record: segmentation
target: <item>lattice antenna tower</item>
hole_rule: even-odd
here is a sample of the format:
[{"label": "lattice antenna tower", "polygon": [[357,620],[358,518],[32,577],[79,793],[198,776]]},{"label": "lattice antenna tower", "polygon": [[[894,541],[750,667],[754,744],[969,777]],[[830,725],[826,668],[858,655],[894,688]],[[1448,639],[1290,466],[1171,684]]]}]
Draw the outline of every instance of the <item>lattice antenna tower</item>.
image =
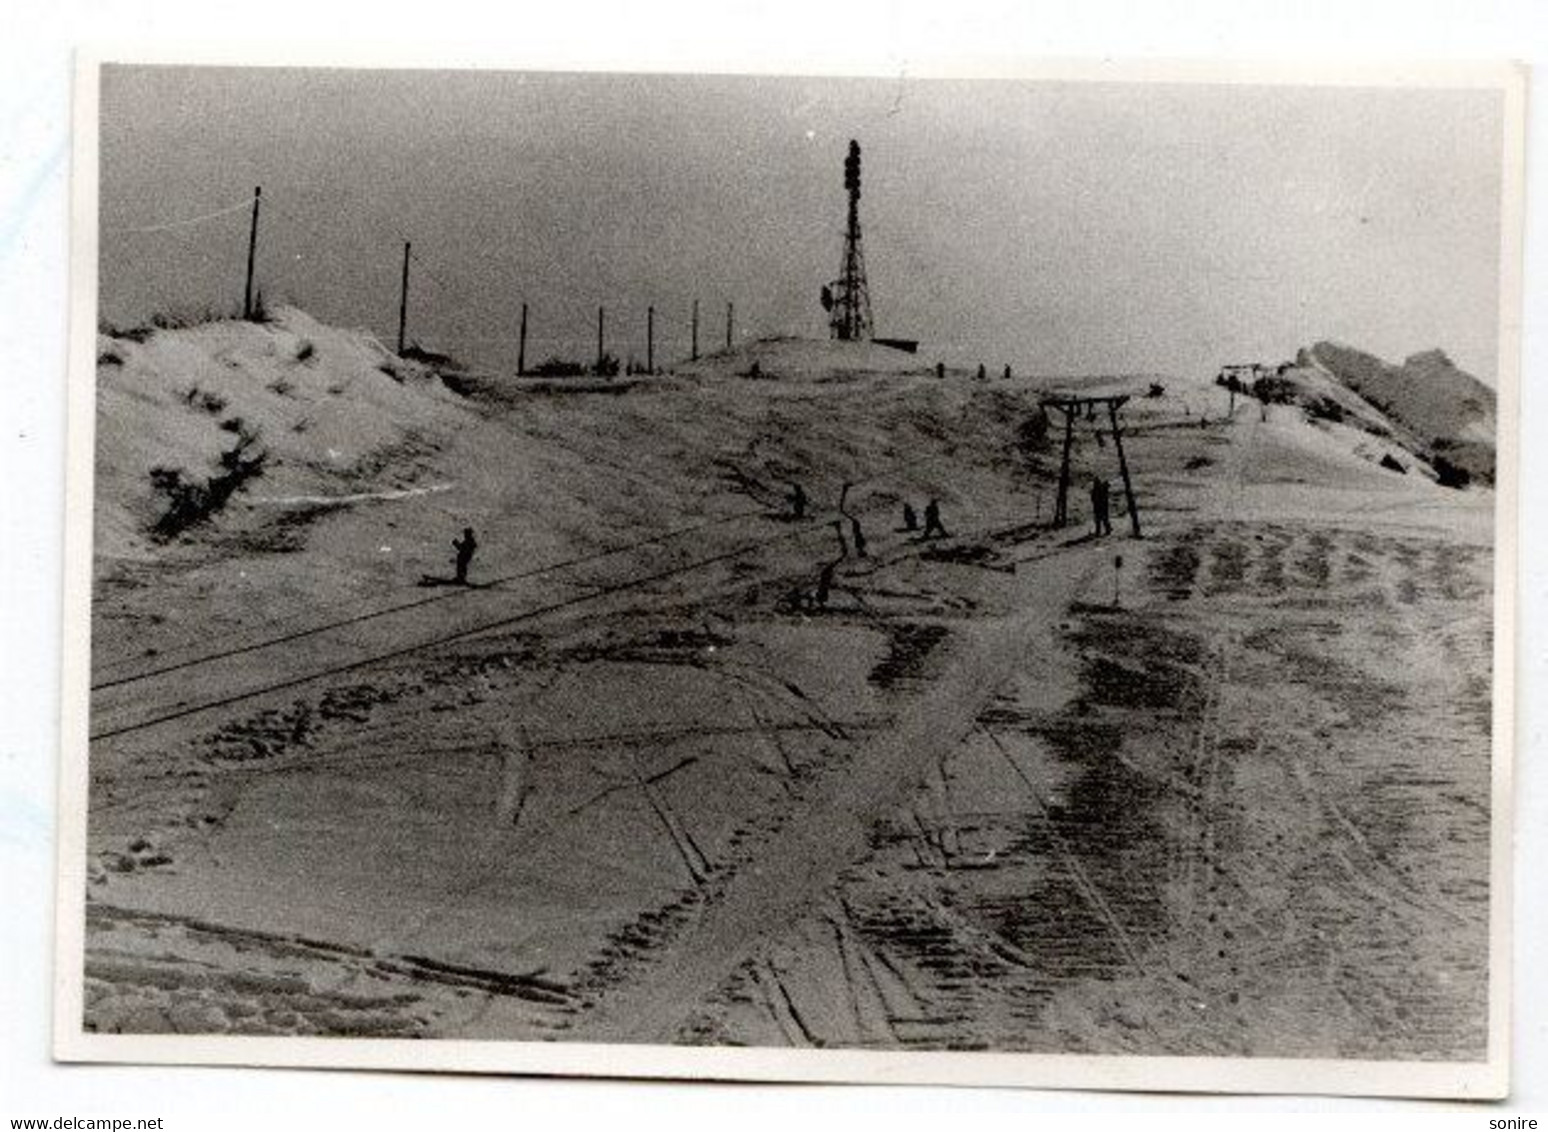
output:
[{"label": "lattice antenna tower", "polygon": [[848,198],[848,208],[843,257],[840,276],[823,294],[824,306],[829,312],[831,338],[848,341],[870,339],[874,330],[865,270],[858,205],[861,194],[861,150],[857,141],[851,139],[844,165],[844,183]]}]

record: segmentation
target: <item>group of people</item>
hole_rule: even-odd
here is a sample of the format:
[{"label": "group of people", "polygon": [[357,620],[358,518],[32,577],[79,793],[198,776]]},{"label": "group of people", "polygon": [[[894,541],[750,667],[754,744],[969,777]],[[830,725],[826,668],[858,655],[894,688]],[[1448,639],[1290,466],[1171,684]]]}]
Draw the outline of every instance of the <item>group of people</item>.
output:
[{"label": "group of people", "polygon": [[[846,484],[841,494],[838,508],[840,517],[832,521],[839,545],[838,556],[822,564],[814,590],[796,589],[789,597],[790,607],[805,611],[813,611],[826,608],[834,585],[836,572],[841,563],[853,556],[860,559],[868,558],[868,540],[859,517],[849,512],[846,505],[850,485]],[[903,524],[900,531],[915,534],[922,540],[950,537],[942,522],[940,502],[931,498],[925,505],[922,529],[918,513],[910,502],[903,502]],[[808,498],[801,484],[792,483],[786,495],[790,519],[801,520],[807,518]]]},{"label": "group of people", "polygon": [[[926,505],[924,515],[924,524],[921,538],[926,539],[949,537],[941,521],[939,504],[937,500],[931,499]],[[911,532],[918,530],[918,517],[912,506],[906,501],[903,506],[903,530]]]},{"label": "group of people", "polygon": [[[977,380],[982,381],[987,380],[987,367],[981,362],[978,366],[976,376]],[[1007,364],[1003,368],[1002,380],[1010,380],[1013,375],[1011,366]],[[943,376],[942,372],[937,376]]]},{"label": "group of people", "polygon": [[[949,537],[941,519],[940,505],[938,499],[930,499],[925,506],[923,527],[921,531],[918,513],[910,502],[903,503],[903,532],[918,533],[923,540]],[[846,483],[839,510],[844,519],[834,521],[846,556],[852,543],[856,557],[867,557],[867,539],[859,519],[845,509],[843,499],[847,498],[848,485]],[[800,483],[792,483],[786,495],[790,519],[801,520],[806,518],[809,500]],[[848,521],[849,541],[845,543],[844,520]]]},{"label": "group of people", "polygon": [[[932,498],[925,505],[922,530],[918,514],[912,504],[905,501],[903,505],[901,531],[918,534],[922,540],[950,537],[942,522],[939,501]],[[472,527],[465,527],[460,537],[453,540],[455,585],[469,585],[469,571],[478,546]],[[1110,489],[1106,480],[1099,477],[1093,479],[1090,491],[1095,536],[1100,536],[1112,533],[1110,518]],[[845,543],[843,520],[835,520],[844,557],[848,556],[851,543],[856,557],[867,558],[867,541],[859,518],[844,512],[850,527],[850,543]],[[787,497],[791,517],[799,521],[806,517],[808,498],[800,484],[792,484]]]},{"label": "group of people", "polygon": [[[469,585],[469,571],[478,546],[473,529],[465,526],[460,537],[451,541],[454,552],[454,582],[458,585]],[[922,539],[949,537],[942,523],[938,499],[932,499],[925,506]],[[792,484],[787,498],[792,518],[799,520],[806,518],[808,499],[800,484]],[[850,538],[856,557],[867,558],[867,540],[859,519],[846,513],[850,528]],[[911,504],[905,502],[903,508],[903,529],[911,533],[919,530],[918,516]],[[845,543],[842,521],[836,520],[841,545],[844,549],[844,557],[848,556],[850,544]]]},{"label": "group of people", "polygon": [[[981,362],[977,367],[976,376],[977,380],[982,381],[987,380],[987,366]],[[944,379],[946,375],[946,367],[944,362],[937,362],[935,368],[935,375],[937,379]],[[1002,378],[1009,381],[1013,374],[1011,364],[1006,364],[1003,369]]]}]

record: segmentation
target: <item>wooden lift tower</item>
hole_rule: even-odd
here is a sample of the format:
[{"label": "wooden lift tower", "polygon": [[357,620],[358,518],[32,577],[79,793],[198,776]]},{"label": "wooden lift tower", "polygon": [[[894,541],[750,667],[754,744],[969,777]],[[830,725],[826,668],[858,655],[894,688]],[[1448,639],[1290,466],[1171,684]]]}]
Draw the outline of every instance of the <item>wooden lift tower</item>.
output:
[{"label": "wooden lift tower", "polygon": [[1043,409],[1054,409],[1064,414],[1065,422],[1060,473],[1053,525],[1061,528],[1068,520],[1068,498],[1071,472],[1070,463],[1075,421],[1084,410],[1089,418],[1100,404],[1106,407],[1118,460],[1133,537],[1142,537],[1139,515],[1121,437],[1118,411],[1130,398],[1128,394],[1103,396],[1050,395],[1039,399]]}]

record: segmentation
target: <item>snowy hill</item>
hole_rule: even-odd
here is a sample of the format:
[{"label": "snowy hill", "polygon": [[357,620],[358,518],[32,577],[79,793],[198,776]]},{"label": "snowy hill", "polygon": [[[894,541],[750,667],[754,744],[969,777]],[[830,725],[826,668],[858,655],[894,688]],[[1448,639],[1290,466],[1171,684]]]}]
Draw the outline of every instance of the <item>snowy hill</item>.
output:
[{"label": "snowy hill", "polygon": [[[871,344],[771,337],[707,355],[665,377],[628,380],[460,379],[455,393],[427,364],[397,358],[368,333],[327,327],[296,309],[282,309],[267,323],[216,321],[184,328],[109,333],[99,336],[96,525],[99,559],[144,558],[169,538],[207,539],[285,526],[287,548],[301,535],[294,518],[363,501],[440,490],[427,522],[457,530],[465,520],[554,556],[587,552],[701,508],[780,507],[791,482],[831,504],[846,481],[858,484],[857,506],[896,510],[904,499],[940,498],[951,514],[977,517],[1037,506],[1057,473],[1056,454],[1046,439],[1029,448],[1025,429],[1050,382],[1028,377],[980,382],[957,370],[938,380],[930,358]],[[1450,460],[1484,482],[1492,480],[1493,393],[1433,353],[1394,367],[1356,351],[1323,343],[1303,353],[1276,382],[1306,413],[1282,441],[1305,454],[1345,453],[1316,477],[1387,476],[1393,465],[1430,480],[1437,461]],[[1166,397],[1131,401],[1129,415],[1140,426],[1214,415],[1219,390],[1170,379]],[[1104,466],[1105,453],[1082,442],[1076,450],[1076,478]],[[355,564],[379,583],[388,561]],[[401,545],[382,533],[360,544]],[[1146,383],[1137,379],[1118,383],[1138,395]],[[1195,454],[1178,450],[1179,467]]]},{"label": "snowy hill", "polygon": [[678,374],[709,377],[750,376],[788,380],[839,380],[869,375],[933,373],[933,364],[919,355],[867,341],[848,342],[790,337],[769,337],[742,344],[730,350],[718,351],[677,367]]},{"label": "snowy hill", "polygon": [[99,556],[139,556],[157,539],[175,537],[261,487],[265,496],[333,498],[365,486],[379,491],[412,482],[417,470],[416,456],[471,416],[428,367],[395,357],[368,333],[326,327],[296,309],[279,309],[268,322],[214,321],[184,328],[136,330],[98,335],[96,535]]},{"label": "snowy hill", "polygon": [[1497,419],[1495,391],[1454,365],[1440,349],[1414,355],[1398,367],[1364,352],[1330,342],[1321,342],[1298,353],[1297,368],[1303,378],[1325,377],[1353,393],[1404,436],[1405,444],[1414,454],[1432,461],[1443,461],[1466,471],[1470,477],[1493,484]]}]

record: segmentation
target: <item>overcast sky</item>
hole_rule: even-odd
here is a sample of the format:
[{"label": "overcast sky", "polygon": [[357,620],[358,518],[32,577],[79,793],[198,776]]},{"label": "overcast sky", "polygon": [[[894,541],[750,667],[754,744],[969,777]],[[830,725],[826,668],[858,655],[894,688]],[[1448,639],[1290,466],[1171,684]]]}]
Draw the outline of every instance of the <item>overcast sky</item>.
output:
[{"label": "overcast sky", "polygon": [[257,281],[266,295],[342,325],[368,327],[393,342],[403,239],[423,258],[411,282],[410,337],[490,369],[513,367],[520,303],[532,308],[528,358],[591,355],[597,305],[607,305],[610,349],[643,358],[646,304],[657,306],[658,359],[686,355],[690,304],[701,299],[707,347],[723,341],[726,301],[736,302],[738,335],[827,333],[817,292],[838,273],[844,216],[842,159],[851,136],[864,147],[862,222],[877,333],[923,340],[926,358],[1042,372],[1213,372],[1224,362],[1283,359],[1316,339],[1333,338],[1395,360],[1437,346],[1491,385],[1496,373],[1502,100],[1498,92],[1332,88],[235,69],[111,67],[102,74],[101,309],[122,324],[165,310],[240,305],[248,234],[245,211],[162,231],[126,231],[178,222],[240,202],[264,186]]}]

